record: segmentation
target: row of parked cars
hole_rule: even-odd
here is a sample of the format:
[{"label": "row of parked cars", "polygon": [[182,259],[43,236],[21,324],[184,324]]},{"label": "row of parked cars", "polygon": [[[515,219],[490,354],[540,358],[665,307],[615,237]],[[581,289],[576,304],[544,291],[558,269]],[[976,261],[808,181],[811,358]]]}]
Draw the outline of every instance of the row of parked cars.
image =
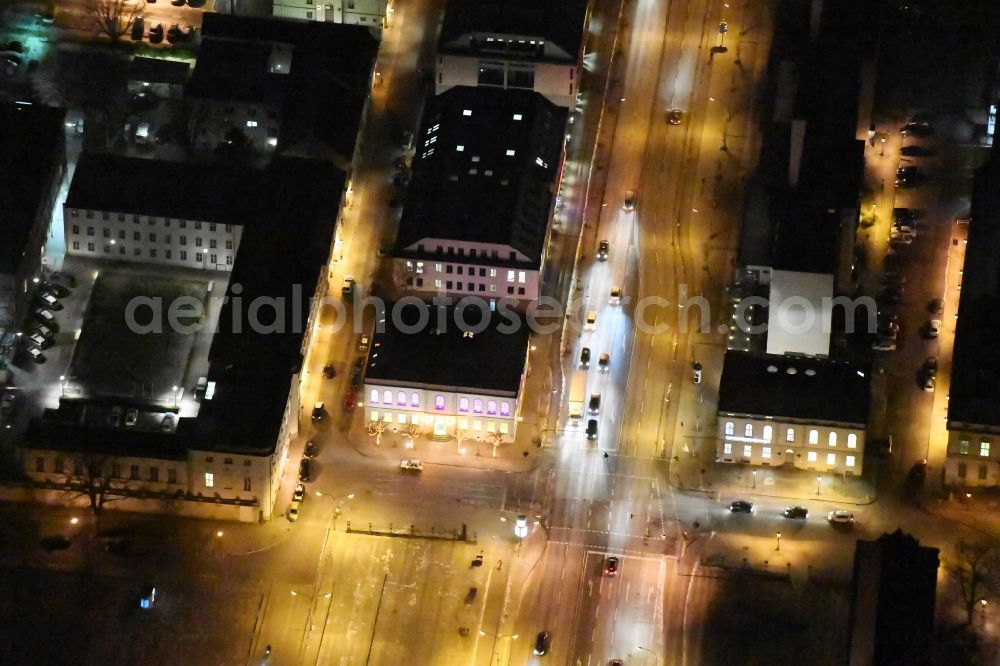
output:
[{"label": "row of parked cars", "polygon": [[75,279],[67,273],[55,272],[49,281],[41,282],[35,296],[36,306],[32,313],[34,322],[31,328],[24,333],[23,338],[28,355],[37,363],[42,363],[47,360],[43,350],[50,348],[54,343],[54,337],[58,330],[55,313],[62,310],[63,306],[60,300],[68,296],[71,292],[71,288],[76,286]]}]

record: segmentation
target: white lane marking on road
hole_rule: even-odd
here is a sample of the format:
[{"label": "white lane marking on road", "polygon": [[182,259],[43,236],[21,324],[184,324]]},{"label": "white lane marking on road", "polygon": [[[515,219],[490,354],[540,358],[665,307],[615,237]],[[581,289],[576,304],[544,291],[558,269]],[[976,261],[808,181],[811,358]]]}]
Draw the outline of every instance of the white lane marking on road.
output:
[{"label": "white lane marking on road", "polygon": [[589,581],[588,586],[588,596],[592,596],[593,594],[593,581]]}]

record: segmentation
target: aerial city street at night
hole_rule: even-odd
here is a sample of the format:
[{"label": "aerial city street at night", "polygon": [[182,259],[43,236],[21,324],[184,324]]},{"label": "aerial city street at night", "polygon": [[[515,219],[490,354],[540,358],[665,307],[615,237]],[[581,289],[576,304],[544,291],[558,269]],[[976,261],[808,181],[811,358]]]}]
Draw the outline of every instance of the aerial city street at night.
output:
[{"label": "aerial city street at night", "polygon": [[987,0],[246,0],[2,0],[0,7],[0,547],[0,663],[288,666],[721,666],[731,664],[905,666],[1000,665],[1000,154],[993,153],[1000,84],[1000,4]]}]

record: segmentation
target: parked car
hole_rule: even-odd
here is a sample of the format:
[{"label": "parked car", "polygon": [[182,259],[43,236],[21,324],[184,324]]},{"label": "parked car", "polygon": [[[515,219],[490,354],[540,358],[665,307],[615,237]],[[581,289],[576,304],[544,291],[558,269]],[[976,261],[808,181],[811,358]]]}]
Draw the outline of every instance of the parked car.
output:
[{"label": "parked car", "polygon": [[150,29],[148,37],[150,43],[156,44],[162,42],[164,38],[164,29],[162,24],[158,24]]},{"label": "parked car", "polygon": [[34,361],[37,363],[43,363],[48,359],[42,352],[39,348],[33,346],[29,346],[26,351],[32,359]]},{"label": "parked car", "polygon": [[172,431],[175,425],[176,415],[172,412],[166,412],[161,422],[161,431],[168,432]]},{"label": "parked car", "polygon": [[936,376],[925,373],[922,378],[921,385],[924,391],[930,393],[934,392],[936,385]]},{"label": "parked car", "polygon": [[35,332],[30,334],[28,337],[28,341],[40,349],[47,349],[53,344],[51,339],[45,338],[39,333]]},{"label": "parked car", "polygon": [[934,298],[929,302],[927,310],[930,314],[939,315],[943,314],[944,302],[943,298]]},{"label": "parked car", "polygon": [[931,356],[924,360],[923,369],[929,374],[936,376],[938,365],[938,360],[936,356]]},{"label": "parked car", "polygon": [[289,505],[288,516],[288,520],[291,522],[296,522],[299,517],[299,509],[300,505],[298,501],[294,501]]},{"label": "parked car", "polygon": [[108,426],[113,428],[119,426],[121,422],[122,412],[122,408],[119,406],[112,406],[108,418]]},{"label": "parked car", "polygon": [[405,151],[412,149],[414,144],[414,133],[411,131],[404,131],[401,138],[400,144],[400,148]]},{"label": "parked car", "polygon": [[307,458],[311,458],[315,456],[317,452],[317,446],[314,440],[310,440],[306,442],[303,455]]},{"label": "parked car", "polygon": [[344,281],[342,287],[342,296],[349,297],[353,295],[356,285],[356,281],[352,276],[348,275],[349,276],[345,276]]},{"label": "parked car", "polygon": [[912,121],[907,123],[900,128],[900,133],[905,136],[926,137],[932,136],[934,132],[933,128],[928,121]]},{"label": "parked car", "polygon": [[736,500],[731,502],[728,508],[731,513],[753,513],[753,502],[745,500]]},{"label": "parked car", "polygon": [[877,338],[872,344],[872,349],[876,351],[896,351],[896,343],[894,338],[883,338]]},{"label": "parked car", "polygon": [[353,411],[356,406],[356,399],[354,391],[349,391],[344,395],[343,406],[344,410],[349,411]]},{"label": "parked car", "polygon": [[313,421],[319,421],[325,419],[326,415],[325,406],[323,401],[317,401],[314,406],[312,412],[311,417]]},{"label": "parked car", "polygon": [[36,333],[40,334],[44,337],[49,338],[54,336],[57,331],[53,324],[45,325],[47,324],[38,323],[31,329],[30,333]]},{"label": "parked car", "polygon": [[609,241],[605,240],[601,240],[598,247],[597,258],[600,261],[606,261],[609,256]]},{"label": "parked car", "polygon": [[367,351],[369,348],[370,340],[369,336],[365,334],[361,334],[359,338],[358,351],[363,352]]},{"label": "parked car", "polygon": [[50,280],[55,283],[66,286],[71,289],[76,287],[77,283],[75,277],[70,273],[63,271],[56,271],[50,275]]},{"label": "parked car", "polygon": [[942,320],[938,319],[932,319],[928,321],[926,331],[928,338],[932,339],[937,338],[940,336],[942,325]]},{"label": "parked car", "polygon": [[52,294],[58,298],[65,298],[71,293],[69,288],[59,283],[45,281],[47,282],[41,282],[40,287],[44,290]]},{"label": "parked car", "polygon": [[805,519],[808,515],[808,509],[804,507],[796,505],[793,505],[785,508],[782,514],[783,517],[793,519]]},{"label": "parked car", "polygon": [[300,482],[308,482],[311,477],[311,469],[309,461],[304,459],[300,461],[299,473],[298,477]]},{"label": "parked car", "polygon": [[137,408],[131,408],[126,411],[125,426],[132,426],[136,425],[138,418],[139,413]]},{"label": "parked car", "polygon": [[900,155],[908,157],[925,157],[932,156],[935,151],[931,148],[926,147],[914,144],[914,145],[903,146],[900,150]]},{"label": "parked car", "polygon": [[410,471],[421,472],[423,469],[423,464],[421,460],[417,459],[409,459],[401,461],[400,466],[401,470],[406,471]]},{"label": "parked car", "polygon": [[294,502],[302,502],[304,499],[305,487],[303,483],[297,483],[294,488],[293,494],[293,498],[292,498]]},{"label": "parked car", "polygon": [[36,317],[45,322],[49,322],[55,319],[55,315],[48,309],[44,308],[36,308],[33,313]]},{"label": "parked car", "polygon": [[139,607],[142,609],[149,609],[154,605],[156,597],[156,590],[155,586],[148,586],[142,589],[139,599]]},{"label": "parked car", "polygon": [[130,36],[133,41],[138,41],[142,39],[145,31],[144,26],[144,19],[142,16],[138,16],[134,21],[131,28]]}]

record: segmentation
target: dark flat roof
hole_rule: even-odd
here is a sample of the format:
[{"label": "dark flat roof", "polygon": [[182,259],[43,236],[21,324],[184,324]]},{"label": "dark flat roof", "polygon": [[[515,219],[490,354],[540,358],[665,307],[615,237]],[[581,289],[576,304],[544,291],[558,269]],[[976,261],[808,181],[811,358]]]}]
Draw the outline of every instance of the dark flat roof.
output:
[{"label": "dark flat roof", "polygon": [[[321,271],[328,258],[339,201],[347,176],[328,162],[276,156],[264,172],[267,188],[261,190],[257,202],[259,220],[245,229],[227,291],[229,299],[220,314],[219,327],[210,350],[209,381],[215,382],[214,398],[202,402],[199,414],[191,427],[196,448],[253,452],[259,455],[271,452],[276,444],[293,374],[301,369],[301,349],[310,306]],[[272,298],[284,304],[284,319],[275,333],[252,330],[246,307],[262,296]],[[263,308],[258,320],[265,324],[272,323],[269,308]]]},{"label": "dark flat roof", "polygon": [[825,359],[759,354],[731,350],[726,353],[720,386],[718,411],[722,413],[745,414],[864,425],[868,422],[870,374],[867,367],[856,364]]},{"label": "dark flat roof", "polygon": [[128,80],[155,83],[163,83],[177,85],[182,85],[186,83],[190,72],[190,66],[186,62],[155,58],[136,56],[128,63]]},{"label": "dark flat roof", "polygon": [[476,33],[489,33],[536,38],[540,37],[555,43],[574,63],[581,49],[588,0],[448,0],[442,25],[440,44],[445,51],[448,43]]},{"label": "dark flat roof", "polygon": [[402,251],[426,238],[509,245],[536,263],[540,263],[563,146],[566,112],[535,92],[477,87],[455,87],[432,99],[416,143],[412,180],[407,195],[396,246]]},{"label": "dark flat roof", "polygon": [[52,191],[56,160],[65,162],[65,109],[52,107],[0,103],[0,209],[0,272],[10,274],[17,273],[30,234],[40,210],[46,208]]},{"label": "dark flat roof", "polygon": [[89,412],[85,403],[63,402],[58,410],[45,409],[41,418],[32,418],[24,435],[24,446],[87,455],[115,457],[144,457],[173,460],[183,460],[186,456],[188,442],[183,436],[155,431],[105,427],[109,408],[95,410],[100,416],[100,421],[88,419],[86,425],[80,424]]},{"label": "dark flat roof", "polygon": [[964,263],[948,401],[948,423],[976,425],[995,428],[1000,426],[1000,347],[997,343],[997,332],[1000,328],[1000,239],[1000,158],[995,147],[990,162],[976,173]]},{"label": "dark flat roof", "polygon": [[85,152],[80,155],[65,204],[72,208],[174,218],[199,221],[242,224],[257,218],[254,202],[260,188],[265,187],[262,172],[248,168],[221,164],[199,164],[134,158]]},{"label": "dark flat roof", "polygon": [[[428,305],[431,312],[428,325],[417,333],[404,332],[397,328],[391,315],[394,304],[387,304],[386,330],[374,334],[366,374],[366,381],[438,386],[446,389],[517,394],[524,368],[529,336],[527,326],[519,317],[516,326],[510,325],[510,319],[519,316],[515,312],[492,313],[485,331],[469,336],[455,323],[453,308],[446,308],[443,313],[447,324],[443,332],[436,332],[438,309]],[[403,326],[412,327],[419,321],[417,307],[400,308],[399,319]],[[470,306],[464,313],[465,321],[474,328],[481,322],[479,309]],[[507,328],[517,329],[506,333]]]},{"label": "dark flat roof", "polygon": [[286,95],[286,88],[290,83],[290,75],[269,73],[269,62],[272,44],[210,39],[205,38],[199,49],[198,59],[188,87],[188,94],[198,98],[256,103],[272,106],[279,106]]}]

